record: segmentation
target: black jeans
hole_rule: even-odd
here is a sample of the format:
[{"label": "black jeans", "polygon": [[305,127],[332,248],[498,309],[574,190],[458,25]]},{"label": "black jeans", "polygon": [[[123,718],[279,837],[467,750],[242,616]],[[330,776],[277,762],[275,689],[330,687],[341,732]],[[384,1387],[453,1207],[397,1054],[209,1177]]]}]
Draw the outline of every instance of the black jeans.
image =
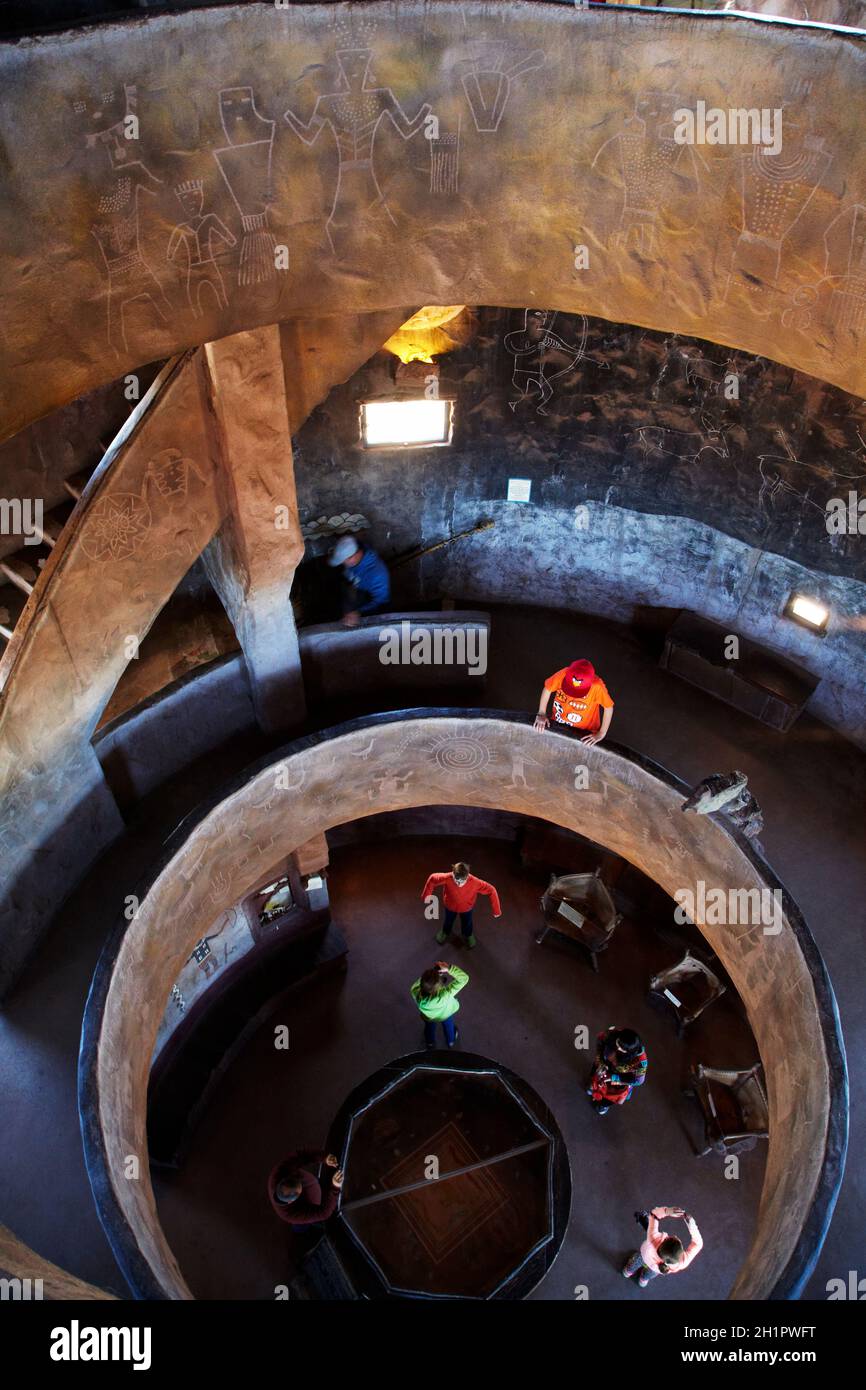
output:
[{"label": "black jeans", "polygon": [[456,911],[446,908],[444,916],[443,931],[446,936],[450,936],[456,919],[460,915],[462,932],[464,938],[468,938],[474,934],[473,925],[473,910],[458,914]]}]

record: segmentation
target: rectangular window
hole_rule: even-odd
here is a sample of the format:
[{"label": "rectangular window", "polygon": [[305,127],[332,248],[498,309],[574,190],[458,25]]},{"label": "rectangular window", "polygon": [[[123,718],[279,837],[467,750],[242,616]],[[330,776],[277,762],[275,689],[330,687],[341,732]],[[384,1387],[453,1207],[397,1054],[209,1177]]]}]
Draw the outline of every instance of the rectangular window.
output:
[{"label": "rectangular window", "polygon": [[284,876],[256,892],[253,898],[254,907],[261,927],[269,926],[290,911],[294,904],[288,876]]},{"label": "rectangular window", "polygon": [[450,444],[453,424],[453,402],[449,400],[410,399],[406,400],[361,403],[361,434],[364,448],[432,447]]}]

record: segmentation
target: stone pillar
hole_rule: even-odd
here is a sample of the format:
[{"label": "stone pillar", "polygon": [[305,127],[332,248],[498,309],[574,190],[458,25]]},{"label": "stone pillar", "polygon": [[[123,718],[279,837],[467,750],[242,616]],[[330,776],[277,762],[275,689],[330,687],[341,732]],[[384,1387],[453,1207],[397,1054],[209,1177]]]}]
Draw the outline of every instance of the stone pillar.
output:
[{"label": "stone pillar", "polygon": [[322,832],[298,847],[291,856],[293,862],[299,874],[303,877],[320,872],[328,866],[329,860],[329,850],[326,837]]},{"label": "stone pillar", "polygon": [[233,624],[244,653],[258,722],[266,733],[282,731],[300,723],[306,714],[298,638],[290,598],[293,575],[305,549],[299,523],[279,327],[273,325],[208,343],[205,350],[220,461],[219,485],[223,490],[224,522],[204,556],[204,564]]}]

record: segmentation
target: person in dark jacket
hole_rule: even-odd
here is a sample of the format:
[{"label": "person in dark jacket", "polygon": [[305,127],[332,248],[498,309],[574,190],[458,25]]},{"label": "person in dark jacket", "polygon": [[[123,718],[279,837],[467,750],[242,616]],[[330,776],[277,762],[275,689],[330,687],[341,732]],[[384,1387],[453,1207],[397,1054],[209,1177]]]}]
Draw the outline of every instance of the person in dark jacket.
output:
[{"label": "person in dark jacket", "polygon": [[586,1086],[586,1092],[596,1112],[600,1115],[606,1114],[611,1104],[622,1105],[628,1100],[635,1088],[644,1084],[648,1063],[647,1055],[639,1035],[632,1030],[612,1026],[598,1035],[594,1065]]},{"label": "person in dark jacket", "polygon": [[353,536],[343,536],[337,541],[328,558],[328,565],[334,568],[341,567],[344,581],[343,614],[343,623],[348,626],[357,626],[360,617],[381,612],[386,608],[390,600],[390,575],[384,562],[374,550],[361,546]]},{"label": "person in dark jacket", "polygon": [[[275,1211],[280,1218],[293,1226],[303,1226],[326,1221],[335,1211],[343,1181],[343,1173],[337,1166],[337,1157],[320,1150],[302,1149],[288,1155],[273,1169],[268,1182],[269,1198]],[[323,1170],[321,1179],[309,1170],[321,1166]]]}]

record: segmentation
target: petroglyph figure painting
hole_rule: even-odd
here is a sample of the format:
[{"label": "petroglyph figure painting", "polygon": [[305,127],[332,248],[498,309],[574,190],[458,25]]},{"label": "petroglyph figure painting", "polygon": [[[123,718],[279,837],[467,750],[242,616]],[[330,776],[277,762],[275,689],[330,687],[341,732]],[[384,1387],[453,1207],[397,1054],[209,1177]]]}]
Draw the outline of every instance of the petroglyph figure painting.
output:
[{"label": "petroglyph figure painting", "polygon": [[194,475],[202,484],[206,484],[207,478],[194,459],[186,456],[177,448],[170,447],[160,451],[147,463],[142,488],[142,498],[149,502],[152,492],[169,501],[170,505],[178,499],[185,499],[189,491],[190,478]]},{"label": "petroglyph figure painting", "polygon": [[695,395],[702,403],[708,395],[720,393],[729,374],[738,374],[737,364],[733,358],[728,358],[723,364],[719,364],[704,356],[693,346],[676,348],[676,352],[685,365],[685,375],[687,384],[695,389]]},{"label": "petroglyph figure painting", "polygon": [[758,505],[766,519],[771,519],[777,502],[789,496],[797,499],[798,504],[810,506],[824,517],[825,508],[812,501],[807,492],[801,491],[788,482],[772,461],[772,456],[760,456],[759,461],[759,471],[761,482],[757,497]]},{"label": "petroglyph figure painting", "polygon": [[[759,473],[761,480],[757,501],[764,516],[771,519],[776,503],[790,496],[796,498],[799,504],[808,505],[825,517],[825,506],[812,501],[809,493],[816,477],[828,484],[836,487],[845,482],[857,482],[866,476],[866,471],[847,472],[838,467],[831,467],[818,463],[805,464],[797,456],[785,432],[779,428],[776,433],[784,450],[783,454],[761,454],[758,458]],[[804,483],[805,491],[795,486],[783,472],[779,465],[790,475],[792,464],[801,470],[801,477],[808,480]],[[857,462],[865,461],[862,457]]]},{"label": "petroglyph figure painting", "polygon": [[641,426],[629,436],[643,453],[645,461],[651,457],[667,457],[694,464],[705,454],[726,459],[731,456],[725,432],[704,419],[705,432],[693,431],[681,431],[662,426],[652,425]]},{"label": "petroglyph figure painting", "polygon": [[371,738],[362,750],[351,750],[351,756],[367,761],[376,748],[376,740]]},{"label": "petroglyph figure painting", "polygon": [[758,145],[737,156],[742,218],[742,228],[734,248],[726,298],[735,284],[754,296],[776,288],[779,280],[783,244],[807,208],[833,159],[822,138],[791,119],[784,119],[784,142],[779,154],[774,154],[764,146]]},{"label": "petroglyph figure painting", "polygon": [[106,304],[108,343],[118,353],[127,350],[126,314],[132,304],[137,301],[161,324],[167,324],[171,307],[160,282],[145,260],[141,248],[141,195],[155,196],[163,182],[151,173],[141,159],[139,140],[128,138],[129,118],[136,118],[137,94],[134,84],[124,87],[124,111],[118,117],[115,92],[103,93],[99,103],[91,104],[80,100],[73,103],[76,113],[86,121],[85,145],[88,150],[105,150],[113,179],[97,203],[97,219],[90,228],[99,248],[108,285]]},{"label": "petroglyph figure painting", "polygon": [[866,331],[866,206],[856,204],[844,210],[830,223],[823,236],[826,255],[826,275],[832,278],[833,287],[830,300],[829,313],[830,320],[837,329],[846,330],[859,337]]},{"label": "petroglyph figure painting", "polygon": [[602,170],[612,156],[622,185],[622,203],[618,228],[608,240],[609,250],[634,251],[647,259],[657,259],[659,230],[665,228],[665,213],[688,226],[696,220],[700,164],[695,147],[678,143],[674,137],[673,111],[689,105],[684,99],[671,92],[650,91],[635,99],[634,110],[626,119],[621,129],[604,141],[592,161],[592,168]]},{"label": "petroglyph figure painting", "polygon": [[414,770],[408,770],[402,774],[388,774],[374,778],[375,786],[368,788],[368,797],[372,802],[382,797],[398,796],[405,791],[414,775]]},{"label": "petroglyph figure painting", "polygon": [[242,287],[257,284],[276,274],[275,255],[276,240],[267,223],[272,196],[272,158],[275,122],[261,116],[257,110],[252,87],[223,88],[219,93],[220,118],[228,144],[212,152],[240,215],[243,229],[238,281]]},{"label": "petroglyph figure painting", "polygon": [[451,133],[440,132],[437,138],[430,140],[430,193],[440,195],[457,194],[459,187],[460,135],[461,122],[458,117],[457,130]]},{"label": "petroglyph figure painting", "polygon": [[220,218],[213,214],[204,212],[204,184],[202,179],[192,179],[179,184],[174,190],[185,215],[185,220],[177,224],[172,232],[167,251],[167,261],[174,263],[181,262],[181,268],[185,273],[185,289],[188,303],[195,317],[200,317],[205,311],[208,299],[213,296],[219,309],[227,307],[228,301],[222,276],[216,259],[220,246],[233,249],[237,240]]},{"label": "petroglyph figure painting", "polygon": [[588,322],[585,316],[579,316],[580,338],[577,343],[570,343],[553,330],[558,313],[549,310],[525,309],[523,328],[506,334],[503,340],[505,348],[515,359],[511,383],[519,395],[508,403],[513,412],[521,402],[537,397],[536,414],[547,414],[546,406],[554,394],[554,382],[574,369],[584,356],[588,330]]},{"label": "petroglyph figure painting", "polygon": [[531,789],[527,774],[527,769],[540,766],[539,761],[528,753],[525,749],[515,746],[510,750],[511,770],[511,779],[507,786],[514,789]]},{"label": "petroglyph figure painting", "polygon": [[432,108],[425,102],[412,119],[408,116],[391,89],[371,84],[370,69],[373,54],[368,44],[373,32],[370,21],[363,16],[353,24],[341,20],[335,27],[340,45],[336,53],[340,74],[339,89],[318,96],[309,121],[304,121],[290,108],[283,113],[285,121],[304,143],[312,147],[325,129],[329,129],[337,147],[339,161],[335,193],[325,228],[329,245],[335,256],[357,247],[358,241],[388,235],[397,222],[388,208],[374,168],[374,141],[380,125],[386,116],[405,142],[419,130]]},{"label": "petroglyph figure painting", "polygon": [[509,102],[513,83],[517,78],[542,67],[547,59],[545,53],[537,48],[521,58],[512,59],[506,41],[482,38],[468,44],[469,56],[457,64],[462,86],[476,129],[480,133],[494,133],[498,131]]}]

